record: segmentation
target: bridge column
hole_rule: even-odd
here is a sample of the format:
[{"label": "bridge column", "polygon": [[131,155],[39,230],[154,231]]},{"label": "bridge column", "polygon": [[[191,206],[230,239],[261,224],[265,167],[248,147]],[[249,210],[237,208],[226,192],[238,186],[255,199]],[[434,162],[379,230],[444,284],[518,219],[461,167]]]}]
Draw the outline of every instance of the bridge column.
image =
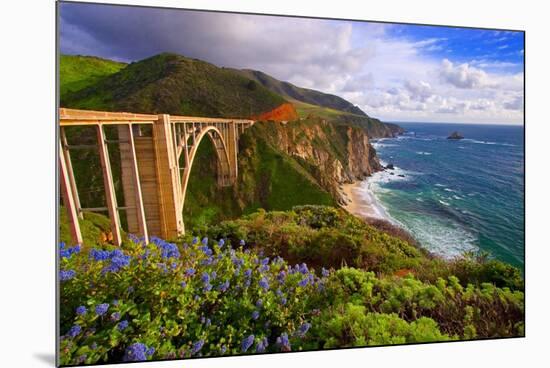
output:
[{"label": "bridge column", "polygon": [[236,129],[237,129],[235,122],[232,121],[227,124],[227,137],[226,143],[229,156],[229,160],[231,179],[231,184],[235,184],[238,173],[238,166],[237,155],[238,151],[237,138],[238,134]]},{"label": "bridge column", "polygon": [[158,202],[160,226],[160,236],[166,239],[171,239],[176,237],[184,232],[184,227],[182,213],[180,209],[181,197],[181,187],[180,176],[177,163],[173,133],[169,115],[165,114],[160,114],[153,125],[153,136],[155,163],[156,178],[158,195]]},{"label": "bridge column", "polygon": [[139,129],[138,125],[127,124],[117,126],[118,130],[119,146],[121,162],[121,180],[125,203],[128,232],[143,237],[146,243],[149,241],[140,178],[139,170],[134,139],[134,127]]},{"label": "bridge column", "polygon": [[77,206],[71,188],[71,184],[69,171],[67,165],[66,157],[61,153],[64,151],[60,142],[59,169],[59,178],[61,186],[61,195],[68,215],[70,231],[72,240],[75,244],[82,244],[83,241],[78,219]]}]

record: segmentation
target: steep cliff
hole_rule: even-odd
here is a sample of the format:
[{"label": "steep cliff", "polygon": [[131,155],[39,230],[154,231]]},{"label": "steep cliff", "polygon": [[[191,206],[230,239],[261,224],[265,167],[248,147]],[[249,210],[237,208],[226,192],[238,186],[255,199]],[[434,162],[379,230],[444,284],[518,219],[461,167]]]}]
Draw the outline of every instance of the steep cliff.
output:
[{"label": "steep cliff", "polygon": [[[262,141],[296,161],[314,180],[319,186],[331,194],[332,198],[339,203],[343,203],[339,188],[340,184],[347,183],[363,179],[381,168],[376,154],[369,141],[369,137],[363,129],[351,126],[335,125],[319,118],[311,118],[302,121],[286,124],[275,123],[271,124],[258,123],[247,133],[255,138],[255,141]],[[245,152],[247,147],[243,147]]]}]

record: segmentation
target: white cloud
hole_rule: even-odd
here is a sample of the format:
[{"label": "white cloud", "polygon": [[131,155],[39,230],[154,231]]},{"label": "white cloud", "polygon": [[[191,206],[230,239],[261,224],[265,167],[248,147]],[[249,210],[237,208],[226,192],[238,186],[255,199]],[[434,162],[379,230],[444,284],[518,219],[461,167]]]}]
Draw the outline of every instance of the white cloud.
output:
[{"label": "white cloud", "polygon": [[491,85],[487,73],[480,69],[471,66],[467,63],[456,65],[447,59],[444,59],[441,66],[440,72],[440,76],[444,83],[448,83],[458,88],[462,88],[469,89],[486,87]]}]

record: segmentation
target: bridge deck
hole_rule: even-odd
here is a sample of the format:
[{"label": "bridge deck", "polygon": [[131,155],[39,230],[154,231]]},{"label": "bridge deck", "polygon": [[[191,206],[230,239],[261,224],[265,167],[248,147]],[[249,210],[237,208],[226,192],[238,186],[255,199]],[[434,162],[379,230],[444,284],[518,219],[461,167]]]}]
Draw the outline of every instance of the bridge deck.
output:
[{"label": "bridge deck", "polygon": [[[128,122],[133,122],[143,124],[151,124],[159,119],[159,115],[151,114],[146,114],[123,112],[109,112],[101,111],[60,108],[59,111],[60,126],[83,125],[91,125],[106,124],[111,125],[124,124]],[[188,122],[203,123],[224,123],[233,122],[237,124],[253,124],[254,120],[235,118],[236,119],[221,118],[199,117],[170,115],[170,121],[173,123],[184,123]]]}]

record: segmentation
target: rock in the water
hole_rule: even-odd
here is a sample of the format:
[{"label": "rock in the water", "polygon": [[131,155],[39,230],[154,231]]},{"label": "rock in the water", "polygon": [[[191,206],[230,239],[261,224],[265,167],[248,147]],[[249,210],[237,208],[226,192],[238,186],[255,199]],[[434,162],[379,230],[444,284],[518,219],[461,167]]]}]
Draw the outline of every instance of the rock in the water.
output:
[{"label": "rock in the water", "polygon": [[390,163],[391,164],[388,164],[385,168],[390,170],[394,170],[394,165]]},{"label": "rock in the water", "polygon": [[452,133],[447,138],[447,139],[458,140],[462,139],[465,137],[458,132],[459,131],[455,131]]},{"label": "rock in the water", "polygon": [[405,177],[405,175],[401,174],[397,175],[400,177]]}]

